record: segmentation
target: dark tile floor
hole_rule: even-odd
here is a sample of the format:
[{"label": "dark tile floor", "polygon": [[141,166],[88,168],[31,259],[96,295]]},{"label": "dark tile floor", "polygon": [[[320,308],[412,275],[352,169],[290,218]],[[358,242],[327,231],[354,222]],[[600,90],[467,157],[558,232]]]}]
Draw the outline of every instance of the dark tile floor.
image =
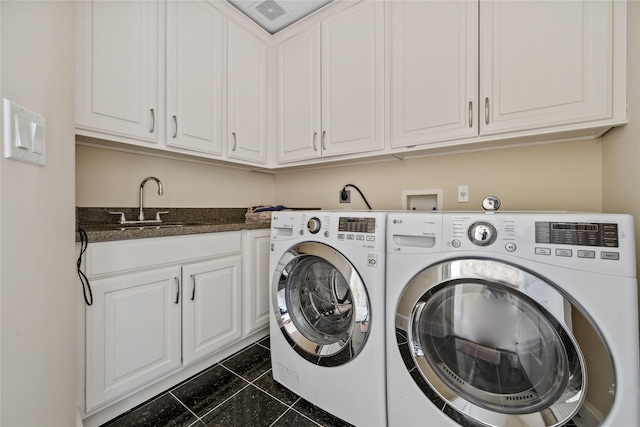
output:
[{"label": "dark tile floor", "polygon": [[285,426],[306,427],[329,426],[348,426],[350,425],[306,401],[274,381],[272,376],[268,336],[257,343],[253,344],[186,381],[104,425],[111,427],[134,426],[138,427],[145,426],[153,427],[168,426],[222,426],[281,427]]}]

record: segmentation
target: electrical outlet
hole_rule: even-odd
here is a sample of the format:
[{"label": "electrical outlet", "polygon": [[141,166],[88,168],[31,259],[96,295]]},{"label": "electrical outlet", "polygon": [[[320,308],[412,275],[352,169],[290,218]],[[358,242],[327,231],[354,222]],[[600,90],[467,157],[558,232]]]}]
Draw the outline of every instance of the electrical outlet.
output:
[{"label": "electrical outlet", "polygon": [[457,199],[458,203],[468,203],[469,201],[469,186],[467,185],[461,185],[459,186],[458,187],[458,194]]},{"label": "electrical outlet", "polygon": [[340,203],[351,203],[350,190],[341,190],[339,193],[339,199]]}]

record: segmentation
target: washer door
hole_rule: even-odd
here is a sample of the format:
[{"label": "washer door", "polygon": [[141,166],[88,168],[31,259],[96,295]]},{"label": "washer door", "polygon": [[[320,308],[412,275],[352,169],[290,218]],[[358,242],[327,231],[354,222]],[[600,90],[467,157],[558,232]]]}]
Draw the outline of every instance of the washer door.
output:
[{"label": "washer door", "polygon": [[370,306],[365,286],[353,265],[338,251],[327,245],[314,242],[304,242],[291,248],[284,254],[276,268],[273,280],[272,293],[274,312],[281,330],[287,340],[295,351],[311,363],[323,366],[336,366],[346,363],[357,356],[365,344],[368,335],[370,316]]},{"label": "washer door", "polygon": [[[554,426],[566,424],[581,410],[587,391],[587,377],[584,357],[572,331],[572,315],[581,312],[551,284],[536,275],[500,261],[481,259],[460,259],[445,262],[426,268],[409,282],[400,298],[396,313],[396,325],[398,344],[407,368],[418,386],[443,412],[461,424],[497,426]],[[606,371],[610,377],[603,382],[612,388],[614,383],[612,363],[609,354]],[[590,336],[598,337],[600,346],[606,347],[596,330]]]}]

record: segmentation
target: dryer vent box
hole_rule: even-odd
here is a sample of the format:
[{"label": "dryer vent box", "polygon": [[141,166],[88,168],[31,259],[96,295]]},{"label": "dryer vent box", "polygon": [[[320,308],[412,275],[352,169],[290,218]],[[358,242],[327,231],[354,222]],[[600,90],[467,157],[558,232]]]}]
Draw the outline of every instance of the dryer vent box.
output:
[{"label": "dryer vent box", "polygon": [[442,202],[443,198],[442,196],[443,192],[442,189],[432,189],[428,190],[406,190],[402,192],[402,210],[421,211],[440,211],[443,209]]}]

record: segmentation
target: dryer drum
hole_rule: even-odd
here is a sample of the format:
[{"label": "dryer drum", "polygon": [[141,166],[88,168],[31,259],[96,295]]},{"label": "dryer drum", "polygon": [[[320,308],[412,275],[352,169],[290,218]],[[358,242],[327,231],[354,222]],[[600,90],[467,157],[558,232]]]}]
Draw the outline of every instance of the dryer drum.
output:
[{"label": "dryer drum", "polygon": [[[443,287],[425,302],[419,302],[415,311],[413,336],[415,341],[420,343],[424,356],[439,377],[460,394],[479,406],[505,413],[531,413],[550,406],[565,391],[570,375],[581,375],[580,371],[574,373],[569,369],[579,361],[576,350],[571,345],[567,347],[560,335],[562,330],[540,315],[540,309],[525,297],[507,293],[499,286],[487,284],[467,283]],[[454,305],[459,305],[468,310],[482,310],[483,314],[479,316],[471,311],[469,320],[454,316],[448,324],[448,330],[444,331],[435,319],[443,319],[449,310],[454,310]],[[483,304],[483,308],[472,307],[479,303]]]},{"label": "dryer drum", "polygon": [[[509,425],[531,425],[554,426],[565,424],[585,408],[583,404],[587,395],[587,366],[578,341],[580,335],[585,335],[584,326],[593,330],[588,335],[601,341],[601,335],[584,315],[580,307],[576,306],[551,283],[521,268],[490,259],[453,259],[428,267],[409,280],[396,306],[396,324],[398,347],[408,371],[421,390],[446,414],[455,419],[461,416],[472,424],[504,426]],[[599,411],[604,417],[611,408],[611,403],[603,403]],[[572,323],[578,324],[582,331],[573,331]],[[612,376],[605,384],[616,384]]]}]

